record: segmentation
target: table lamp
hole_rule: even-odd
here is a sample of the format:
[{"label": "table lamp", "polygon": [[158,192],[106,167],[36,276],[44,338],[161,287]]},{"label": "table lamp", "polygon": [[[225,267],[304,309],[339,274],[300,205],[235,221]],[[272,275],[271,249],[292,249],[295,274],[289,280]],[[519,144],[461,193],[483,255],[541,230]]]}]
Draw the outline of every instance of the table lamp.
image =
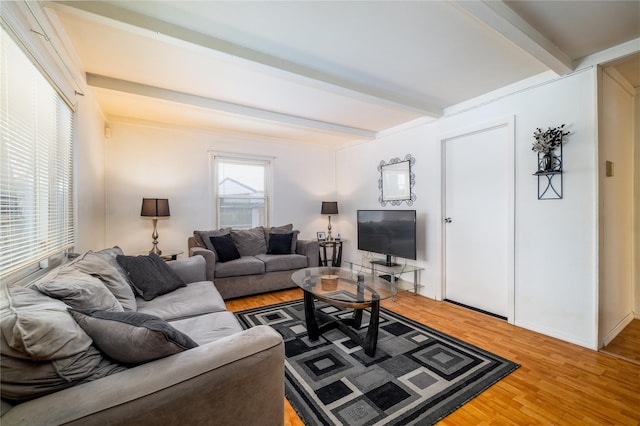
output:
[{"label": "table lamp", "polygon": [[148,198],[142,198],[141,217],[153,218],[153,231],[152,235],[153,241],[153,246],[149,253],[154,253],[158,255],[162,253],[158,246],[158,242],[157,221],[159,217],[169,217],[170,215],[169,204],[168,199]]},{"label": "table lamp", "polygon": [[328,202],[323,200],[321,210],[321,214],[329,215],[328,218],[328,226],[327,241],[333,241],[331,230],[332,229],[331,222],[331,215],[335,215],[338,214],[338,208],[337,201],[332,201]]}]

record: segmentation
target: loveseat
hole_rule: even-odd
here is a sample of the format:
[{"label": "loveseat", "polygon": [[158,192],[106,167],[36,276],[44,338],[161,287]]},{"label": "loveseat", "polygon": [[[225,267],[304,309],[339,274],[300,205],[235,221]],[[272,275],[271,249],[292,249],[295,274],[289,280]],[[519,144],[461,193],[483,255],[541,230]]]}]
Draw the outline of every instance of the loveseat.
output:
[{"label": "loveseat", "polygon": [[209,231],[194,231],[192,236],[188,238],[189,257],[199,255],[206,259],[206,279],[214,282],[223,299],[228,299],[296,287],[290,276],[293,271],[309,267],[317,267],[319,263],[319,246],[317,241],[297,239],[299,231],[293,229],[293,224],[275,227],[256,227],[245,230],[227,228]]},{"label": "loveseat", "polygon": [[[165,263],[158,257],[143,256],[141,268],[136,258],[124,256],[117,247],[96,252],[89,252],[38,280],[25,286],[4,286],[0,289],[1,337],[2,425],[110,424],[191,425],[209,424],[224,425],[281,425],[284,418],[284,349],[282,337],[270,327],[259,326],[243,331],[232,312],[228,311],[214,284],[206,279],[204,258],[197,256]],[[152,287],[148,267],[157,268],[168,281]]]}]

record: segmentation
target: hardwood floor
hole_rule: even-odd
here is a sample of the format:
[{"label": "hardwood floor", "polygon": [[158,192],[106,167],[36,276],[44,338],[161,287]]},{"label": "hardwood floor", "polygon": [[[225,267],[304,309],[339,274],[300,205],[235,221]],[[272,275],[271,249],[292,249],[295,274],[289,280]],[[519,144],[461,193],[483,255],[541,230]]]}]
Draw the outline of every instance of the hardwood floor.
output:
[{"label": "hardwood floor", "polygon": [[601,352],[605,353],[625,359],[635,363],[640,364],[640,319],[634,319],[625,327],[623,331],[618,334],[607,346],[601,349]]},{"label": "hardwood floor", "polygon": [[[484,425],[488,424],[523,425],[640,425],[640,365],[517,327],[498,319],[444,302],[440,302],[407,293],[400,293],[394,301],[384,301],[383,306],[398,313],[518,363],[521,367],[442,420],[438,425]],[[228,301],[227,308],[236,311],[302,298],[302,290],[295,289]],[[294,410],[285,403],[285,425],[303,425]]]}]

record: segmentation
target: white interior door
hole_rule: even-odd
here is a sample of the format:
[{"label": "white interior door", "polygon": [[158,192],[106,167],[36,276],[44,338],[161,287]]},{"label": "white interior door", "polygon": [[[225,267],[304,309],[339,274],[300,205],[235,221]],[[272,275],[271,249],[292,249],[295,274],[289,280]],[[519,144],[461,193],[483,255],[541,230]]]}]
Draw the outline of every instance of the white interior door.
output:
[{"label": "white interior door", "polygon": [[485,129],[444,140],[445,170],[444,191],[445,221],[444,225],[445,269],[444,299],[459,303],[507,318],[512,311],[512,291],[512,287],[513,246],[508,240],[513,237],[512,202],[509,192],[512,187],[513,172],[508,170],[512,165],[512,150],[510,146],[509,126],[505,125]]}]

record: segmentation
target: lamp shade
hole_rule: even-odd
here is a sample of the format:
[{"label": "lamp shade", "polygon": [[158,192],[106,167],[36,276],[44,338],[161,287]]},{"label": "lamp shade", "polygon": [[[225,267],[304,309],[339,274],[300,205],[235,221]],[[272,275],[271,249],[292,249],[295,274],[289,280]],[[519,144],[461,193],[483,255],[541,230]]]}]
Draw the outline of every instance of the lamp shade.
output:
[{"label": "lamp shade", "polygon": [[338,203],[335,201],[328,202],[323,200],[321,210],[321,214],[325,214],[332,215],[338,214]]},{"label": "lamp shade", "polygon": [[169,204],[168,199],[146,198],[143,198],[142,203],[141,212],[141,216],[146,217],[169,217],[170,215]]}]

